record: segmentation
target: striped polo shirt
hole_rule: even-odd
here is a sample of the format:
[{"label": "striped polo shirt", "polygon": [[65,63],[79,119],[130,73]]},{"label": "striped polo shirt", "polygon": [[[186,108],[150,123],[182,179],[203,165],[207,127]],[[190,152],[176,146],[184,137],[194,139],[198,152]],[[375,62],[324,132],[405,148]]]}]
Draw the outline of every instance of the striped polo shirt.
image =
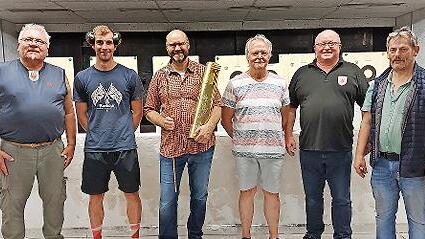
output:
[{"label": "striped polo shirt", "polygon": [[238,158],[277,159],[283,159],[284,153],[284,135],[282,125],[282,120],[281,108],[289,104],[289,95],[287,85],[283,79],[276,74],[270,73],[264,81],[259,82],[250,77],[248,73],[243,73],[231,79],[227,86],[222,99],[224,105],[235,110],[233,121],[234,134],[233,139],[233,155]]}]

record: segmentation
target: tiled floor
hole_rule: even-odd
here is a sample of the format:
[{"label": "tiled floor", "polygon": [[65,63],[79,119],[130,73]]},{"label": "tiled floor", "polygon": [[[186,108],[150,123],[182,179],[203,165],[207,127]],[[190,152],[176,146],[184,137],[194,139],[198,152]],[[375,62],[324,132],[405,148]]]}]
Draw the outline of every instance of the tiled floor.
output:
[{"label": "tiled floor", "polygon": [[[204,239],[236,239],[241,238],[239,234],[240,230],[238,226],[209,226],[204,228]],[[301,239],[305,231],[305,227],[301,226],[283,226],[279,228],[280,234],[280,239]],[[374,230],[374,225],[366,224],[368,225],[357,225],[353,227],[353,239],[375,239]],[[111,238],[115,239],[128,238],[129,232],[125,227],[115,227],[113,228],[105,228],[103,233],[105,238]],[[74,229],[63,229],[63,235],[67,238],[74,238],[78,239],[85,238],[90,238],[90,231],[86,228],[78,228]],[[253,228],[252,239],[267,239],[267,228],[263,226],[255,226]],[[152,239],[157,237],[157,228],[142,228],[142,238]],[[398,239],[407,239],[407,225],[403,224],[397,226],[398,235]],[[40,229],[30,229],[27,233],[27,238],[42,238]],[[331,226],[327,226],[322,238],[323,239],[332,239],[332,230]],[[183,227],[179,229],[180,238],[186,238],[186,230]]]}]

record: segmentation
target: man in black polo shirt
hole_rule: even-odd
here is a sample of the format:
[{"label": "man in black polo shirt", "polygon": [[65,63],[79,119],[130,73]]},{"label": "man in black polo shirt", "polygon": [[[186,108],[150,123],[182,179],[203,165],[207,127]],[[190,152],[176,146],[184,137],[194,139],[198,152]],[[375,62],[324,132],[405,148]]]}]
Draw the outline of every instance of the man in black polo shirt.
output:
[{"label": "man in black polo shirt", "polygon": [[354,102],[362,106],[368,85],[364,75],[356,65],[345,61],[340,57],[341,43],[339,35],[333,30],[325,30],[318,34],[315,40],[314,48],[316,59],[311,63],[298,69],[295,73],[289,85],[290,104],[287,121],[285,140],[288,153],[294,155],[296,144],[292,133],[298,105],[300,108],[301,129],[300,138],[300,161],[304,188],[306,199],[307,232],[303,239],[319,239],[324,230],[323,215],[323,189],[327,180],[332,198],[332,222],[334,230],[334,238],[351,238],[352,231],[350,226],[351,216],[350,183],[352,156]]}]

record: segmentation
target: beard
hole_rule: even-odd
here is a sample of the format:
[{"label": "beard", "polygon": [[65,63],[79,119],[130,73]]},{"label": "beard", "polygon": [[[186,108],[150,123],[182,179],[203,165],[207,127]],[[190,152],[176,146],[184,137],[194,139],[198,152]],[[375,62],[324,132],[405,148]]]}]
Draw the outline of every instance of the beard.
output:
[{"label": "beard", "polygon": [[189,56],[182,51],[178,51],[180,52],[172,53],[170,56],[173,62],[175,62],[179,64],[183,63],[187,58]]}]

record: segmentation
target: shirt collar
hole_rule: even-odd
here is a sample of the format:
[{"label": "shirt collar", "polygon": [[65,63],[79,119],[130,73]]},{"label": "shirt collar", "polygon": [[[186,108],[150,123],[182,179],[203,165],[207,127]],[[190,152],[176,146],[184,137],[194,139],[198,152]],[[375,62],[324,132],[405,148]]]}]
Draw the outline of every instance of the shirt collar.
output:
[{"label": "shirt collar", "polygon": [[[197,63],[189,59],[188,65],[186,69],[189,73],[193,73],[195,70],[196,64]],[[173,67],[172,68],[171,62],[171,58],[166,67],[169,73],[167,74],[178,73]]]},{"label": "shirt collar", "polygon": [[[391,85],[393,85],[392,78],[393,74],[393,70],[391,70],[388,75],[387,78],[388,83]],[[413,79],[413,75],[412,78],[406,82],[399,86],[409,85],[412,81]]]}]

